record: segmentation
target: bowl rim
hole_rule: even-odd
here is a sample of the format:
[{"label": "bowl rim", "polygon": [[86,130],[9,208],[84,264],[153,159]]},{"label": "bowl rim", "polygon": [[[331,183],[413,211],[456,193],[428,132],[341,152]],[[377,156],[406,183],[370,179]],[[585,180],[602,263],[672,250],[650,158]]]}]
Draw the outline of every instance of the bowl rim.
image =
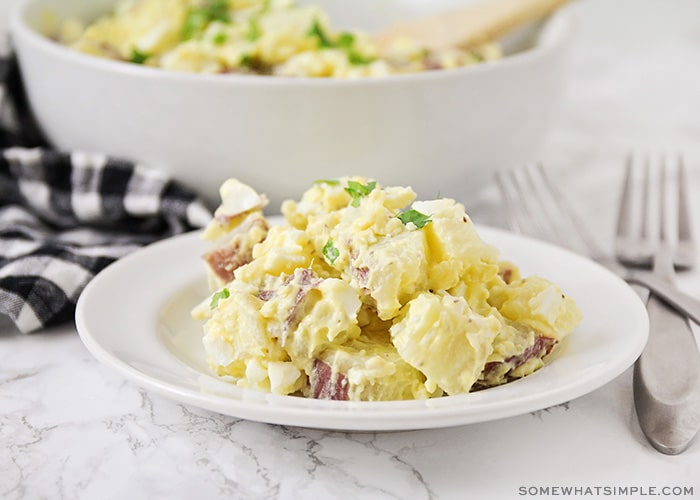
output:
[{"label": "bowl rim", "polygon": [[26,43],[68,63],[125,76],[164,81],[203,82],[207,84],[245,86],[272,86],[325,88],[367,86],[414,83],[437,80],[450,80],[472,74],[503,71],[539,60],[560,51],[570,43],[576,30],[572,6],[567,5],[559,9],[545,20],[538,36],[539,42],[534,47],[500,59],[463,67],[445,70],[356,78],[329,78],[253,75],[243,75],[234,73],[218,74],[183,72],[139,65],[123,61],[103,58],[79,52],[52,40],[30,26],[26,18],[28,9],[42,0],[20,0],[9,14],[9,32],[16,52],[19,44]]}]

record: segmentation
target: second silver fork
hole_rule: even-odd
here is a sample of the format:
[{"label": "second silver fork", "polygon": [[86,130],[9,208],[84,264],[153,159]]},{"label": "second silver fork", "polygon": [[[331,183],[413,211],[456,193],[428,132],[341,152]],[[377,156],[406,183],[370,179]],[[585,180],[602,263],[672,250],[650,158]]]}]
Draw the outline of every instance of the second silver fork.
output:
[{"label": "second silver fork", "polygon": [[[633,385],[635,405],[640,426],[648,440],[656,449],[666,454],[678,454],[685,450],[693,440],[700,426],[700,356],[689,321],[652,294],[642,289],[639,296],[648,297],[647,306],[650,323],[650,334],[647,346],[635,364]],[[638,191],[641,199],[635,204],[633,184],[634,158],[630,157],[627,162],[624,187],[619,216],[617,246],[618,257],[627,264],[646,265],[651,257],[654,273],[660,279],[670,283],[675,281],[675,267],[689,266],[694,256],[694,245],[691,235],[684,165],[678,158],[675,176],[675,199],[669,201],[667,185],[669,174],[664,158],[659,168],[658,197],[658,211],[652,208],[652,184],[649,159],[644,162],[642,187]],[[654,213],[658,214],[656,225],[658,229],[654,232],[652,217]],[[673,229],[669,219],[674,219],[677,228]],[[673,205],[677,208],[670,214],[669,207]],[[641,215],[635,218],[635,212]]]},{"label": "second silver fork", "polygon": [[509,224],[514,231],[538,237],[583,253],[620,276],[630,283],[641,285],[663,299],[687,317],[700,324],[700,301],[647,270],[631,270],[622,266],[612,254],[604,250],[590,231],[587,225],[567,201],[540,164],[535,164],[521,169],[499,173],[495,178],[505,204]]}]

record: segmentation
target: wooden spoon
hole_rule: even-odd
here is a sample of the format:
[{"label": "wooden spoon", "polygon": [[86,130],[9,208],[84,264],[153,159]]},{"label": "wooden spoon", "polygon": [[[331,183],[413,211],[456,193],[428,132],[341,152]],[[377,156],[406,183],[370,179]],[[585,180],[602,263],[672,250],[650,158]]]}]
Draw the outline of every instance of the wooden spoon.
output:
[{"label": "wooden spoon", "polygon": [[386,51],[395,39],[406,37],[414,40],[433,50],[455,47],[468,47],[495,40],[517,27],[544,18],[568,0],[494,0],[481,4],[472,4],[396,23],[374,37],[380,52]]}]

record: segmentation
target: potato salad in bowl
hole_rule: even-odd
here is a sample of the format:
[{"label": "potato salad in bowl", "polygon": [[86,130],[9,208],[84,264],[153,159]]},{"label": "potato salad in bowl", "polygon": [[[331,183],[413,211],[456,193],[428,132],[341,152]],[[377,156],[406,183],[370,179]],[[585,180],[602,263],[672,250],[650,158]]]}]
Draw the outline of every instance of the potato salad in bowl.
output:
[{"label": "potato salad in bowl", "polygon": [[203,320],[203,343],[212,372],[238,386],[285,395],[337,400],[366,401],[422,399],[462,394],[507,383],[542,369],[546,355],[577,326],[582,317],[577,305],[557,285],[537,276],[522,277],[514,264],[501,260],[497,249],[481,240],[476,228],[460,203],[446,198],[418,201],[411,187],[383,187],[374,180],[358,177],[316,181],[299,200],[282,203],[283,223],[268,220],[263,213],[267,198],[234,178],[221,185],[221,203],[202,237],[210,241],[204,260],[212,294],[193,310],[193,317]]},{"label": "potato salad in bowl", "polygon": [[399,39],[381,55],[369,34],[358,31],[339,31],[334,29],[328,15],[319,7],[312,5],[296,6],[293,0],[120,0],[112,12],[86,25],[74,17],[61,23],[54,36],[58,41],[76,50],[96,56],[177,71],[200,73],[234,73],[284,76],[349,78],[378,76],[462,67],[501,57],[501,51],[497,43],[486,43],[467,49],[447,49],[431,51],[410,39]]}]

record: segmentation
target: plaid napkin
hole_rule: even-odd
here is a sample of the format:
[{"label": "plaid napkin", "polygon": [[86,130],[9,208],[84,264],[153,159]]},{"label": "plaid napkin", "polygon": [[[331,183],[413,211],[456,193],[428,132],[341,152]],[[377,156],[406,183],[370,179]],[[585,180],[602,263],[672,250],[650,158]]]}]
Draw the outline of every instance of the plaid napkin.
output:
[{"label": "plaid napkin", "polygon": [[190,191],[159,171],[105,155],[80,152],[59,152],[48,147],[28,112],[16,64],[11,58],[0,59],[0,313],[10,317],[21,332],[27,333],[72,320],[77,299],[88,282],[106,265],[136,249],[151,242],[206,225],[211,216],[204,204]]}]

